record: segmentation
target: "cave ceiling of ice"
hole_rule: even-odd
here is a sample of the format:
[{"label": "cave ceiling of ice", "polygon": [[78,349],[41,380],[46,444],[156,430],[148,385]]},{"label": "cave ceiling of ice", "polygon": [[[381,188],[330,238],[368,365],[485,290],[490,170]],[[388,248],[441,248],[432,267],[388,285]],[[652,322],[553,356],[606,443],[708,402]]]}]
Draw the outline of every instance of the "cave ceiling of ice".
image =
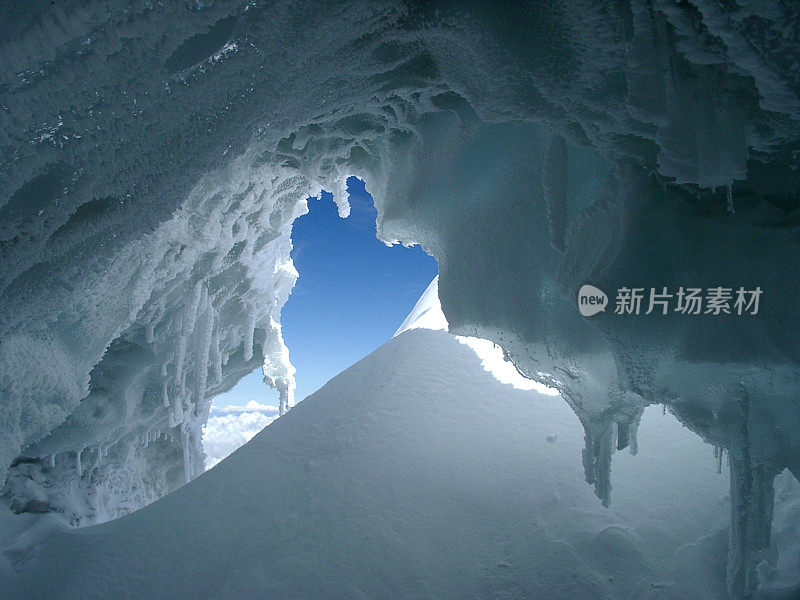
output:
[{"label": "cave ceiling of ice", "polygon": [[[62,510],[77,523],[111,517],[162,495],[202,471],[201,428],[212,398],[259,365],[286,405],[292,403],[293,374],[280,331],[279,314],[297,275],[289,259],[291,223],[321,189],[332,191],[342,217],[348,213],[345,180],[352,174],[363,179],[376,201],[381,239],[420,244],[440,262],[440,298],[452,331],[498,341],[521,372],[558,388],[586,428],[585,474],[608,503],[612,430],[621,448],[629,442],[645,404],[662,402],[699,435],[730,452],[733,479],[768,503],[772,477],[786,467],[800,477],[800,417],[796,397],[800,360],[799,197],[800,191],[800,4],[793,2],[556,1],[489,4],[474,2],[187,2],[2,3],[0,14],[0,480],[6,480],[4,500],[16,510]],[[616,315],[610,310],[587,319],[576,310],[576,290],[586,282],[608,291],[628,287],[728,286],[763,289],[760,313],[748,316]],[[756,548],[768,515],[752,511],[737,521],[732,534]],[[73,482],[86,492],[81,507],[60,492]]]}]

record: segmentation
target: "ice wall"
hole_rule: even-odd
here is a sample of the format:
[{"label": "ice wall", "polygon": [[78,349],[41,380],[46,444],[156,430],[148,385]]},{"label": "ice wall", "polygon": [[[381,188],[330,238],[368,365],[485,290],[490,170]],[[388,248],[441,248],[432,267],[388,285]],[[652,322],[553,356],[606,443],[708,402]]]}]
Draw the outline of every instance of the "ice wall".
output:
[{"label": "ice wall", "polygon": [[[60,509],[77,522],[115,516],[121,511],[143,505],[203,471],[201,431],[212,398],[264,361],[269,382],[279,389],[284,411],[295,383],[277,319],[297,275],[288,256],[290,223],[306,208],[303,200],[312,191],[308,181],[248,152],[223,171],[208,175],[192,190],[183,206],[153,232],[123,246],[103,272],[87,274],[89,288],[77,287],[56,305],[56,322],[3,339],[5,356],[17,357],[32,341],[47,346],[56,342],[72,360],[73,370],[88,369],[87,381],[65,393],[49,395],[34,383],[48,377],[55,381],[68,368],[50,359],[44,366],[38,360],[22,361],[4,371],[17,402],[3,407],[13,424],[3,449],[18,452],[4,496],[14,511]],[[61,416],[45,437],[29,430],[34,410]],[[69,481],[76,482],[82,498],[77,505]],[[107,348],[99,347],[99,335],[107,336]],[[17,391],[14,387],[27,384],[31,388]],[[13,421],[15,407],[20,415]]]},{"label": "ice wall", "polygon": [[[57,510],[79,523],[134,508],[192,477],[203,462],[199,434],[211,398],[258,363],[289,405],[293,376],[280,335],[279,312],[295,274],[288,262],[290,224],[308,195],[330,189],[346,215],[344,181],[349,174],[365,178],[379,208],[379,233],[385,240],[420,243],[439,260],[441,304],[453,330],[498,341],[522,372],[559,389],[586,427],[585,475],[605,504],[611,501],[611,448],[634,444],[637,419],[646,403],[663,402],[703,437],[730,453],[735,477],[730,590],[738,596],[754,584],[755,566],[769,541],[770,477],[787,466],[798,476],[800,427],[794,397],[798,373],[797,243],[800,115],[798,63],[800,8],[793,2],[521,2],[488,9],[460,2],[214,3],[87,2],[77,6],[4,4],[0,9],[0,476],[7,480],[3,499],[17,511]],[[611,291],[623,286],[761,286],[765,295],[757,317],[578,315],[574,298],[583,282]]]}]

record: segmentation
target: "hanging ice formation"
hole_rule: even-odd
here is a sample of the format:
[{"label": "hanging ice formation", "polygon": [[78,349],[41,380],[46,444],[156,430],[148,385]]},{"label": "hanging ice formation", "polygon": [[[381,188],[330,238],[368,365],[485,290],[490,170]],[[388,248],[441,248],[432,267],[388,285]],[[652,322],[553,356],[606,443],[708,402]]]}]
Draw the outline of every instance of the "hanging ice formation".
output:
[{"label": "hanging ice formation", "polygon": [[[798,5],[790,3],[651,2],[523,2],[488,8],[456,3],[353,2],[327,10],[289,2],[285,9],[251,2],[179,3],[86,2],[78,6],[4,4],[0,9],[0,148],[0,470],[6,503],[18,510],[54,510],[82,523],[122,514],[168,492],[203,469],[201,430],[211,399],[261,364],[266,381],[279,389],[283,411],[291,405],[294,383],[277,317],[296,276],[289,262],[289,228],[310,195],[332,190],[343,217],[348,211],[344,181],[351,175],[362,177],[376,200],[381,239],[420,244],[440,261],[440,298],[452,331],[495,340],[526,376],[558,387],[586,428],[585,474],[604,503],[610,500],[612,448],[634,443],[637,418],[646,403],[662,403],[730,457],[734,503],[729,578],[731,596],[743,596],[753,585],[753,567],[769,541],[770,476],[787,467],[798,477],[800,425],[796,403],[800,342],[790,325],[800,322],[797,225],[800,150]],[[588,282],[612,295],[621,287],[740,286],[765,290],[758,315],[619,315],[610,309],[585,319],[576,311],[576,291]],[[82,502],[64,492],[72,485],[84,491]]]}]

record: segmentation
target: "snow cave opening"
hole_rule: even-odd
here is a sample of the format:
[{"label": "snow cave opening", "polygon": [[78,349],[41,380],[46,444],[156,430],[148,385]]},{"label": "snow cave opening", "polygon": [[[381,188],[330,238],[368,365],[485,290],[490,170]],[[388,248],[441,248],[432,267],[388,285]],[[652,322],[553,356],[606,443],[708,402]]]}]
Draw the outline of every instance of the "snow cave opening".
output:
[{"label": "snow cave opening", "polygon": [[[344,219],[340,216],[332,194],[326,191],[307,199],[308,212],[296,218],[292,226],[292,262],[299,276],[280,314],[280,324],[294,378],[293,405],[319,389],[330,379],[390,339],[438,272],[436,260],[418,246],[388,245],[376,237],[377,209],[363,179],[349,177],[346,188],[349,213]],[[280,415],[280,393],[265,383],[263,368],[259,366],[243,378],[230,390],[214,397],[203,433],[203,444],[208,470],[246,442]]]}]

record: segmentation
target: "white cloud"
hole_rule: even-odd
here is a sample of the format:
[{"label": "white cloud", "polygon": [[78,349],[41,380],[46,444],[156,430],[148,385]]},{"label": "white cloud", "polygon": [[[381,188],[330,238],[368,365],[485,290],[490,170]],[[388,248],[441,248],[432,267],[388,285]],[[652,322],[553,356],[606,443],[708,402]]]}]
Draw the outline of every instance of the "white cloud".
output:
[{"label": "white cloud", "polygon": [[211,468],[248,441],[278,417],[278,407],[260,404],[254,401],[250,401],[244,406],[228,406],[220,407],[212,406],[207,423],[203,430],[203,440],[206,457],[206,470]]}]

